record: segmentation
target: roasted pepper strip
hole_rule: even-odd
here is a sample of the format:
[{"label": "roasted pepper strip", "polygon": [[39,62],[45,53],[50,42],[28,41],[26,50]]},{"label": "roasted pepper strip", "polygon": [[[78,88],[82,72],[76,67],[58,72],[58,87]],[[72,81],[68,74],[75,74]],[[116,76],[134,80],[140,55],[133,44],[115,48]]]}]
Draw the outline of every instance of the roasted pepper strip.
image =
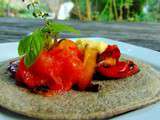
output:
[{"label": "roasted pepper strip", "polygon": [[105,51],[101,54],[100,53],[99,60],[100,61],[105,60],[107,58],[112,58],[116,60],[117,62],[119,59],[121,54],[119,49],[118,46],[114,45],[108,45],[108,46]]},{"label": "roasted pepper strip", "polygon": [[101,64],[97,67],[97,71],[102,75],[106,77],[113,78],[125,78],[130,76],[138,72],[139,70],[138,66],[131,61],[122,61],[124,62],[119,62],[114,66],[108,67],[102,64]]},{"label": "roasted pepper strip", "polygon": [[106,77],[113,78],[125,78],[134,74],[138,72],[139,70],[138,66],[131,61],[119,61],[120,56],[121,54],[119,48],[115,45],[109,45],[105,51],[100,55],[99,56],[97,68],[97,71],[102,75]]}]

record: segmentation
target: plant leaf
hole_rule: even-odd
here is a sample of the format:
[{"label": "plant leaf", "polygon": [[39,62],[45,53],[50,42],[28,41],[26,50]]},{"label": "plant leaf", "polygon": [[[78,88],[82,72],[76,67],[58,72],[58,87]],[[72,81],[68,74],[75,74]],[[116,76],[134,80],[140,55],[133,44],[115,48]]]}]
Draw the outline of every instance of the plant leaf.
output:
[{"label": "plant leaf", "polygon": [[44,35],[40,29],[38,29],[34,31],[31,35],[24,38],[19,42],[18,51],[19,55],[21,56],[25,55],[24,58],[24,62],[27,67],[29,67],[35,62],[36,58],[39,54],[43,48],[44,46]]},{"label": "plant leaf", "polygon": [[19,56],[21,56],[25,55],[30,48],[28,48],[30,43],[31,37],[32,36],[27,36],[25,37],[21,40],[20,41],[18,47],[18,52]]},{"label": "plant leaf", "polygon": [[46,29],[48,31],[55,32],[53,33],[67,32],[71,32],[79,34],[81,32],[77,30],[70,26],[64,24],[58,23],[51,21],[49,21],[47,26]]},{"label": "plant leaf", "polygon": [[25,63],[26,67],[30,67],[35,61],[35,58],[37,57],[34,53],[33,54],[31,50],[30,52],[28,52],[24,58],[24,65]]},{"label": "plant leaf", "polygon": [[18,50],[18,52],[19,56],[23,56],[24,58],[24,62],[27,67],[29,67],[33,64],[40,53],[43,49],[49,50],[53,45],[54,43],[52,41],[52,36],[57,36],[59,32],[72,32],[79,33],[79,31],[69,26],[53,22],[48,22],[45,27],[41,29],[37,29],[29,36],[24,37],[19,43]]}]

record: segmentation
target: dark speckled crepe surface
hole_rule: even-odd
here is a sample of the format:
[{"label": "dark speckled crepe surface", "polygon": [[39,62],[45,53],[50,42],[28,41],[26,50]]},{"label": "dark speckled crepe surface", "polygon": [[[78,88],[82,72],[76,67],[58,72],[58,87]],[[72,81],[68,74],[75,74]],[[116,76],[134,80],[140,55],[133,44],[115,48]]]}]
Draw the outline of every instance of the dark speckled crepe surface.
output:
[{"label": "dark speckled crepe surface", "polygon": [[68,92],[61,94],[56,94],[51,97],[47,97],[29,92],[23,88],[16,85],[14,80],[10,78],[6,71],[8,65],[8,61],[4,62],[0,66],[0,105],[5,108],[17,113],[25,115],[31,117],[42,119],[97,119],[108,118],[133,110],[137,109],[155,102],[160,99],[160,76],[159,72],[155,70],[151,67],[138,60],[134,60],[140,67],[140,72],[130,77],[125,79],[111,80],[96,80],[93,82],[101,85],[101,89],[97,92],[81,92],[72,90]]}]

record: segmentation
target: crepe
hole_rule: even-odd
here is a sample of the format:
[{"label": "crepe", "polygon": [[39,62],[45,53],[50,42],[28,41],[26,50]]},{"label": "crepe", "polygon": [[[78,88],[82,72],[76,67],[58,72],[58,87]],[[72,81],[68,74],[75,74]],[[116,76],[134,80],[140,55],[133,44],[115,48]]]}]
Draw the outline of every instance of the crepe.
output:
[{"label": "crepe", "polygon": [[9,63],[7,60],[0,65],[0,105],[5,108],[17,113],[25,115],[31,117],[42,119],[99,119],[108,118],[133,110],[137,109],[157,101],[160,99],[160,76],[158,71],[154,70],[151,66],[144,64],[140,61],[135,61],[140,67],[140,72],[130,77],[125,79],[109,80],[94,80],[94,83],[97,83],[101,85],[99,92],[81,92],[72,90],[68,92],[61,94],[56,94],[51,97],[44,97],[44,96],[32,93],[23,88],[16,85],[15,80],[10,78],[6,70]]}]

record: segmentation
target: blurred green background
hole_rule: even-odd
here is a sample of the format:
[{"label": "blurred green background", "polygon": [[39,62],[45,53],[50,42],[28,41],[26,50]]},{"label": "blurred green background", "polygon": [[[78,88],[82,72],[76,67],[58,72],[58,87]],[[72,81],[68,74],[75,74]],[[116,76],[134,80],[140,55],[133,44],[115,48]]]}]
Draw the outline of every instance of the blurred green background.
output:
[{"label": "blurred green background", "polygon": [[[70,17],[67,19],[77,19],[85,21],[101,21],[105,22],[110,21],[121,21],[140,22],[160,22],[160,0],[71,0],[74,4],[74,8],[72,9]],[[33,18],[32,14],[27,9],[25,5],[19,0],[0,0],[0,16],[3,17],[9,16],[10,17]],[[53,12],[51,8],[52,7],[47,6],[47,1],[43,1],[40,6],[41,8],[50,12],[51,13]]]}]

